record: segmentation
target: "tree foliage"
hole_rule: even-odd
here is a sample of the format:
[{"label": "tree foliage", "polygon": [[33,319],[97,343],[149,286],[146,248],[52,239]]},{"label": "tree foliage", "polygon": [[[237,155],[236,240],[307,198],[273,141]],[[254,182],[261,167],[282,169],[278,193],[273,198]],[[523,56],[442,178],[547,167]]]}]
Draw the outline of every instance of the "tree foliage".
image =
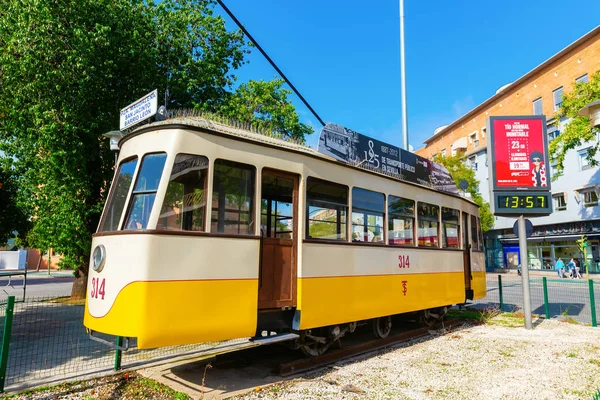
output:
[{"label": "tree foliage", "polygon": [[590,166],[597,166],[599,161],[595,158],[600,146],[600,141],[597,140],[597,136],[600,131],[598,128],[592,128],[588,117],[578,116],[579,111],[588,104],[596,100],[600,100],[600,71],[597,71],[587,83],[574,83],[573,90],[564,94],[562,105],[556,115],[556,122],[566,118],[572,118],[560,135],[549,143],[549,147],[550,157],[557,163],[556,167],[557,173],[554,174],[552,178],[554,180],[563,174],[565,157],[568,151],[584,144],[588,142],[593,143],[588,152],[587,158]]},{"label": "tree foliage", "polygon": [[[114,129],[119,119],[119,109],[152,90],[168,88],[168,108],[186,107],[216,112],[241,98],[251,103],[256,91],[239,89],[235,95],[230,93],[237,78],[230,72],[244,63],[244,56],[249,50],[240,31],[227,31],[224,19],[214,14],[212,0],[166,0],[159,2],[140,0],[72,0],[53,2],[42,0],[5,0],[0,3],[0,148],[14,162],[14,174],[19,183],[18,199],[31,212],[32,228],[27,237],[33,248],[53,248],[63,255],[61,267],[75,269],[77,278],[72,295],[81,297],[84,293],[92,235],[96,229],[112,174],[114,158],[101,134]],[[289,118],[279,114],[273,102],[261,115],[283,125],[274,129],[299,135],[293,115]],[[270,86],[272,93],[260,92],[260,96],[276,101],[289,114],[293,110],[278,83]],[[244,115],[237,111],[236,118],[244,120]]]},{"label": "tree foliage", "polygon": [[467,192],[471,195],[471,199],[478,205],[480,206],[480,221],[483,232],[486,232],[492,229],[494,224],[494,217],[491,212],[489,203],[484,200],[479,191],[479,182],[475,176],[475,171],[465,164],[462,155],[450,156],[445,157],[437,154],[434,161],[443,165],[447,168],[456,185],[459,186],[460,182],[464,180],[468,183]]},{"label": "tree foliage", "polygon": [[222,114],[239,120],[249,122],[269,131],[275,131],[286,138],[291,138],[304,141],[304,136],[313,132],[312,127],[299,122],[299,116],[288,98],[292,91],[283,87],[284,79],[275,79],[271,81],[251,81],[241,84],[234,93],[229,96],[220,110]]}]

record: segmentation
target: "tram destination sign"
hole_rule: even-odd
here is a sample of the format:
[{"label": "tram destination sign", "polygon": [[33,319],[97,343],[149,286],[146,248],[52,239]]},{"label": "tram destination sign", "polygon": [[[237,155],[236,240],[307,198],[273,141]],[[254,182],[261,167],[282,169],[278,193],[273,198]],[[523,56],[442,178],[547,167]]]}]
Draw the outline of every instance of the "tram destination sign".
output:
[{"label": "tram destination sign", "polygon": [[445,167],[432,161],[400,148],[361,134],[352,130],[336,124],[328,123],[321,131],[319,140],[318,151],[352,165],[367,164],[372,168],[399,178],[405,181],[431,187],[446,192],[458,194],[458,190],[454,181]]},{"label": "tram destination sign", "polygon": [[490,178],[493,190],[492,205],[494,215],[515,216],[526,214],[539,216],[548,215],[552,212],[552,200],[550,192],[550,186],[549,163],[545,116],[498,116],[488,118],[487,131],[489,133],[488,152],[491,158]]},{"label": "tram destination sign", "polygon": [[120,112],[120,130],[126,129],[155,115],[157,111],[158,103],[157,90],[155,90],[124,108]]}]

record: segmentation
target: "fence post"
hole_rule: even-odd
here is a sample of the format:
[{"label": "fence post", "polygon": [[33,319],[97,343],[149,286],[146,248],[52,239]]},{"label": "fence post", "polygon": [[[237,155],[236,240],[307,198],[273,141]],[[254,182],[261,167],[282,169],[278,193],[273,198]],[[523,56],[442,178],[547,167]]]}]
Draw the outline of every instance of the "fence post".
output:
[{"label": "fence post", "polygon": [[592,325],[593,327],[597,327],[596,313],[595,304],[594,290],[593,283],[594,281],[591,279],[588,280],[589,285],[590,303],[591,311]]},{"label": "fence post", "polygon": [[5,382],[7,367],[9,347],[12,327],[13,314],[14,310],[14,306],[15,296],[9,296],[6,306],[5,319],[4,324],[4,328],[2,338],[2,346],[0,352],[0,393],[4,393]]},{"label": "fence post", "polygon": [[545,277],[543,277],[543,285],[544,303],[545,309],[546,319],[550,319],[549,306],[548,296],[547,283],[547,278]]},{"label": "fence post", "polygon": [[121,360],[122,350],[121,352],[120,348],[122,345],[122,337],[117,335],[116,339],[116,343],[117,349],[116,347],[115,355],[114,370],[119,370],[121,367]]},{"label": "fence post", "polygon": [[503,299],[502,288],[502,284],[501,275],[498,275],[499,294],[500,310],[501,311],[503,311]]}]

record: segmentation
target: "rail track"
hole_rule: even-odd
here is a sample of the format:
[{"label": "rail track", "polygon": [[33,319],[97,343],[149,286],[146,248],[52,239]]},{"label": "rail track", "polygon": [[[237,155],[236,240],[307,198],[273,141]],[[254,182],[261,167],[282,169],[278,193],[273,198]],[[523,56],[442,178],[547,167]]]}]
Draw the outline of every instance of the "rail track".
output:
[{"label": "rail track", "polygon": [[322,355],[309,358],[302,358],[280,364],[277,370],[278,375],[285,377],[298,374],[309,371],[362,354],[366,353],[419,338],[427,335],[432,331],[441,330],[439,329],[451,330],[460,326],[464,325],[466,321],[461,319],[452,319],[435,324],[429,327],[423,327],[397,333],[382,339],[377,339],[355,344],[336,350],[332,350]]}]

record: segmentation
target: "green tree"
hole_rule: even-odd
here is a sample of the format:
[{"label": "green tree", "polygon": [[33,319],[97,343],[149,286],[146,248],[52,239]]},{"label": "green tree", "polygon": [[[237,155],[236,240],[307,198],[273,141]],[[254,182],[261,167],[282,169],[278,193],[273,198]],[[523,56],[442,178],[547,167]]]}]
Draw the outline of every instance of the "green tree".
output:
[{"label": "green tree", "polygon": [[19,198],[32,212],[33,226],[28,236],[29,243],[36,248],[52,247],[63,255],[60,267],[76,269],[72,297],[80,298],[85,295],[91,237],[97,226],[113,168],[113,157],[100,134],[115,128],[120,108],[154,88],[169,84],[171,106],[198,107],[215,111],[235,78],[229,71],[242,65],[246,48],[240,31],[227,32],[223,18],[213,15],[212,2],[208,0],[166,0],[157,4],[140,0],[75,0],[60,2],[36,0],[7,0],[0,3],[0,114],[0,149],[14,160],[16,174],[19,178]]},{"label": "green tree", "polygon": [[557,172],[552,177],[553,181],[563,174],[565,156],[568,151],[577,147],[587,142],[593,143],[592,147],[589,149],[587,157],[588,161],[591,166],[597,166],[599,161],[595,158],[600,146],[600,141],[597,141],[597,136],[600,130],[590,126],[589,118],[578,115],[579,111],[589,103],[600,99],[600,71],[597,71],[587,83],[575,83],[572,90],[564,94],[562,104],[555,117],[556,122],[568,117],[572,119],[566,126],[563,132],[555,139],[549,143],[549,147],[550,157],[557,163],[556,168]]},{"label": "green tree", "polygon": [[458,187],[462,180],[465,180],[468,184],[467,192],[471,194],[471,199],[478,205],[480,206],[480,219],[482,231],[486,232],[492,229],[494,224],[494,217],[491,212],[489,203],[484,200],[479,191],[479,182],[475,177],[475,171],[464,163],[464,159],[462,155],[450,156],[445,157],[438,154],[433,161],[444,165],[447,169]]},{"label": "green tree", "polygon": [[288,97],[293,91],[283,88],[284,79],[275,79],[271,81],[256,81],[252,80],[239,86],[235,92],[229,95],[219,111],[225,116],[256,125],[265,130],[278,132],[283,138],[292,138],[304,142],[305,135],[313,133],[312,127],[299,122],[299,117],[293,105]]}]

